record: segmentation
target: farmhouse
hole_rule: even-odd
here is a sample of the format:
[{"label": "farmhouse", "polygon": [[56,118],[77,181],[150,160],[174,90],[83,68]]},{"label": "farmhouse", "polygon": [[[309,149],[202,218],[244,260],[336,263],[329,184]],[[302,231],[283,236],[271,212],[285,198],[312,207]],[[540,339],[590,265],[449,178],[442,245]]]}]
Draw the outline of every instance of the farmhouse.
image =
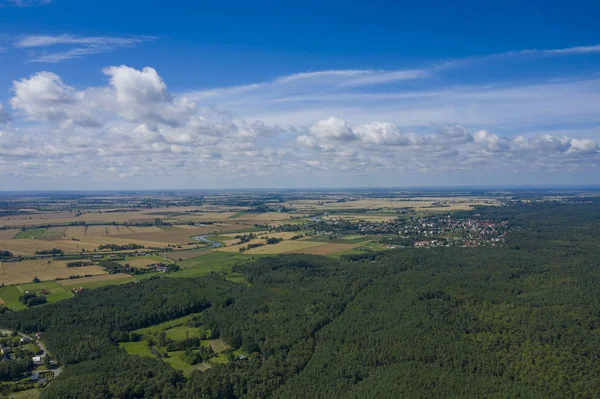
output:
[{"label": "farmhouse", "polygon": [[43,357],[39,355],[37,356],[32,357],[32,360],[35,365],[42,365],[44,363],[43,358]]}]

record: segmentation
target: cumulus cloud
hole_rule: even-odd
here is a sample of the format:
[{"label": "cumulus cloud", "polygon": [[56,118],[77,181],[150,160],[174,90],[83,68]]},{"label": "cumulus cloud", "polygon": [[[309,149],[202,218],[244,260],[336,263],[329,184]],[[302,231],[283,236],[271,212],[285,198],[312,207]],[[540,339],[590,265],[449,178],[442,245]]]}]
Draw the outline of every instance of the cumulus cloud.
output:
[{"label": "cumulus cloud", "polygon": [[163,80],[153,68],[149,67],[139,70],[125,66],[104,68],[104,73],[110,77],[110,85],[114,92],[117,102],[117,112],[124,118],[131,121],[151,121],[155,123],[163,123],[172,126],[179,125],[180,121],[193,111],[194,104],[188,102],[186,98],[174,99]]},{"label": "cumulus cloud", "polygon": [[[433,125],[417,132],[385,120],[377,120],[366,123],[353,123],[338,116],[317,119],[307,126],[283,127],[255,119],[246,119],[170,91],[166,83],[155,69],[147,67],[140,70],[125,66],[114,66],[103,69],[108,81],[104,86],[76,88],[52,72],[41,72],[14,82],[10,102],[14,121],[0,126],[0,177],[14,181],[25,178],[59,176],[66,178],[92,178],[103,181],[147,179],[149,186],[157,178],[193,181],[197,179],[245,185],[250,177],[270,182],[279,177],[281,186],[291,182],[311,182],[303,179],[314,174],[328,173],[368,178],[383,175],[451,173],[478,170],[595,170],[599,155],[597,142],[591,138],[547,133],[510,136],[501,135],[491,129],[471,128],[456,124]],[[0,105],[0,120],[7,121],[6,113]]]},{"label": "cumulus cloud", "polygon": [[13,108],[24,113],[29,120],[59,123],[65,126],[73,124],[83,126],[97,126],[101,124],[91,116],[85,109],[87,105],[84,92],[78,92],[73,88],[65,84],[59,76],[50,72],[40,72],[27,79],[13,82],[13,89],[15,96],[11,98],[10,102]]}]

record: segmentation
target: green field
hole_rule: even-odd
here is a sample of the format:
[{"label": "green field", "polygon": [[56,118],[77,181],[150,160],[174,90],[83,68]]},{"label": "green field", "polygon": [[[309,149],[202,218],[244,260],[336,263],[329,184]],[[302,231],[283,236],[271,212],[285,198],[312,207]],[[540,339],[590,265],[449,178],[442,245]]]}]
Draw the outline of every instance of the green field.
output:
[{"label": "green field", "polygon": [[247,213],[243,212],[238,212],[228,217],[228,219],[240,218],[241,217],[245,215]]},{"label": "green field", "polygon": [[205,329],[201,327],[192,327],[183,325],[181,326],[173,327],[166,330],[166,337],[175,340],[181,340],[186,339],[186,336],[191,338],[192,337],[196,337],[203,333]]},{"label": "green field", "polygon": [[361,236],[355,235],[341,236],[337,236],[334,240],[328,235],[317,235],[301,239],[304,241],[319,242],[328,243],[351,244],[355,244],[370,241],[378,238],[374,236]]},{"label": "green field", "polygon": [[[64,288],[68,290],[81,287],[87,289],[92,289],[101,287],[109,285],[119,285],[128,283],[133,282],[140,279],[135,277],[130,277],[114,280],[103,280],[82,283],[77,281],[77,279],[70,280],[64,283]],[[141,275],[136,277],[147,276],[145,275]],[[153,276],[157,273],[152,273]],[[150,276],[146,277],[149,278]]]},{"label": "green field", "polygon": [[150,349],[145,341],[140,341],[138,342],[122,342],[118,345],[125,349],[129,354],[141,356],[146,357],[154,357]]},{"label": "green field", "polygon": [[241,255],[237,253],[213,251],[202,255],[182,261],[178,263],[183,269],[168,275],[172,277],[184,277],[201,276],[209,274],[212,272],[218,273],[223,272],[230,272],[233,265],[237,263],[244,263],[250,260],[253,257],[249,255]]},{"label": "green field", "polygon": [[154,325],[136,330],[134,331],[142,335],[151,335],[156,334],[161,331],[166,330],[171,328],[185,325],[192,317],[194,315],[192,314],[185,316]]},{"label": "green field", "polygon": [[37,238],[41,236],[46,230],[46,228],[33,228],[31,229],[27,229],[23,231],[22,231],[13,238],[17,239],[26,239]]},{"label": "green field", "polygon": [[23,309],[27,307],[18,301],[18,299],[25,291],[39,292],[45,289],[51,293],[46,295],[47,300],[51,303],[72,297],[73,295],[68,289],[61,286],[54,281],[45,281],[47,282],[35,283],[30,283],[13,286],[0,287],[0,297],[8,308]]},{"label": "green field", "polygon": [[40,397],[40,392],[38,389],[23,391],[12,393],[7,397],[10,399],[36,399]]},{"label": "green field", "polygon": [[172,352],[169,352],[169,357],[161,359],[175,369],[183,371],[184,375],[188,375],[190,373],[195,370],[204,370],[207,368],[202,364],[190,365],[180,357],[186,351],[176,351]]},{"label": "green field", "polygon": [[9,308],[24,309],[25,305],[21,304],[18,299],[24,292],[17,286],[8,286],[0,288],[0,297],[4,303],[5,306]]}]

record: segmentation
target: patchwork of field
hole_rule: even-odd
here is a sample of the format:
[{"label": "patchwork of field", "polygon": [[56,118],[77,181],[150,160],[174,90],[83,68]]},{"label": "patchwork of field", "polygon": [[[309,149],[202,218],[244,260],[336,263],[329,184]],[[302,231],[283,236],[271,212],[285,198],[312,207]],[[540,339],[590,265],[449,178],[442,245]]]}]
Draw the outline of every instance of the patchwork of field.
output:
[{"label": "patchwork of field", "polygon": [[477,205],[499,205],[501,201],[487,197],[459,196],[453,197],[425,197],[403,198],[385,198],[361,199],[349,201],[323,200],[306,200],[292,201],[285,204],[286,207],[295,208],[296,212],[309,211],[314,212],[330,210],[346,210],[350,211],[354,209],[388,209],[393,210],[407,208],[435,211],[454,210],[471,209]]},{"label": "patchwork of field", "polygon": [[44,231],[40,237],[46,239],[46,238],[51,239],[59,239],[63,237],[67,228],[68,227],[49,227]]},{"label": "patchwork of field", "polygon": [[0,248],[9,250],[15,255],[34,255],[36,251],[47,250],[54,248],[60,249],[67,253],[79,253],[82,249],[89,250],[93,250],[98,246],[92,243],[68,240],[51,240],[29,239],[13,239],[9,240],[0,240]]},{"label": "patchwork of field", "polygon": [[194,241],[189,238],[193,236],[211,234],[215,232],[221,232],[235,230],[241,227],[233,224],[217,224],[204,227],[197,227],[193,229],[182,229],[174,228],[167,231],[141,233],[137,233],[134,235],[118,235],[113,237],[126,238],[134,238],[139,241],[143,240],[157,242],[176,244],[186,244]]},{"label": "patchwork of field", "polygon": [[6,284],[4,285],[27,283],[32,281],[36,277],[43,281],[52,280],[59,278],[68,278],[72,275],[98,275],[106,273],[103,268],[96,266],[89,266],[74,268],[66,268],[66,261],[54,261],[43,259],[36,259],[34,260],[25,260],[18,262],[0,262],[0,284]]}]

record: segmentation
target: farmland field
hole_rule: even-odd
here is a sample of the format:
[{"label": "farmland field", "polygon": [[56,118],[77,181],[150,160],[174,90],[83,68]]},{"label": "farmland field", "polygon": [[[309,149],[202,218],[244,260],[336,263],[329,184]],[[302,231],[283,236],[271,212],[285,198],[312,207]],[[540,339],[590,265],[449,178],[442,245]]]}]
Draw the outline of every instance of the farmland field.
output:
[{"label": "farmland field", "polygon": [[45,230],[45,232],[39,237],[41,238],[56,239],[60,239],[64,234],[67,228],[68,227],[50,227]]},{"label": "farmland field", "polygon": [[45,231],[47,229],[43,228],[36,228],[32,229],[27,229],[18,233],[14,238],[19,239],[31,239],[40,237]]},{"label": "farmland field", "polygon": [[12,284],[18,284],[30,282],[36,277],[43,281],[52,280],[59,278],[67,278],[72,275],[83,275],[90,274],[92,275],[105,274],[104,269],[98,266],[89,266],[74,268],[67,268],[65,261],[52,261],[45,259],[37,259],[35,260],[25,260],[18,262],[0,262],[0,282],[7,285]]},{"label": "farmland field", "polygon": [[68,253],[79,253],[82,249],[91,250],[95,249],[98,246],[92,243],[68,240],[50,240],[28,239],[13,239],[11,240],[0,240],[0,248],[7,249],[15,255],[34,255],[36,251],[43,250],[48,250],[54,248],[58,248]]},{"label": "farmland field", "polygon": [[265,245],[245,251],[244,253],[248,255],[263,254],[280,254],[292,251],[300,251],[310,247],[321,245],[328,245],[308,241],[296,240],[293,241],[289,240],[288,241],[284,241],[277,244],[269,245]]},{"label": "farmland field", "polygon": [[17,235],[20,231],[21,230],[15,229],[0,229],[0,240],[7,240],[12,238]]}]

